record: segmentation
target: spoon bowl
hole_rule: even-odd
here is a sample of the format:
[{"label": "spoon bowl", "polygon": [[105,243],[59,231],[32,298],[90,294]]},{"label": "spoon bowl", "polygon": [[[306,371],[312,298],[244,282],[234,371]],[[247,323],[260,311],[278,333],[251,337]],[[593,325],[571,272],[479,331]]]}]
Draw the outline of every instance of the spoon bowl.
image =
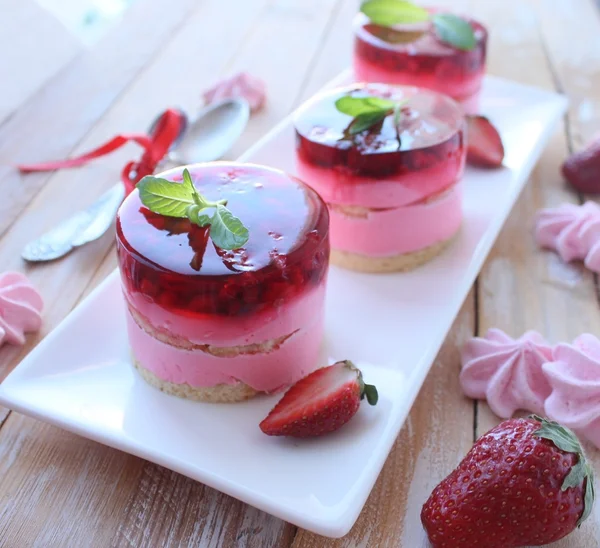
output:
[{"label": "spoon bowl", "polygon": [[241,98],[231,98],[209,105],[199,112],[195,120],[190,123],[184,136],[168,156],[170,162],[178,164],[185,164],[207,162],[220,159],[240,137],[246,127],[250,114],[250,108],[248,102]]}]

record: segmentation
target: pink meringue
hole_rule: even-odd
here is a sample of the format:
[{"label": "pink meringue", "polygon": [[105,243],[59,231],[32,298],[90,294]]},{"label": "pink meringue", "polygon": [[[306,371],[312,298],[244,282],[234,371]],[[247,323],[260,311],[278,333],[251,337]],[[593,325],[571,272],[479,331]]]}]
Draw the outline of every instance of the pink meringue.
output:
[{"label": "pink meringue", "polygon": [[550,393],[550,386],[542,371],[542,365],[552,357],[552,350],[539,333],[530,330],[517,340],[513,339],[498,329],[490,329],[484,338],[473,338],[464,345],[462,352],[462,370],[460,376],[460,383],[465,394],[475,399],[486,399],[494,413],[503,418],[510,418],[517,409],[525,409],[541,414],[544,410],[544,400]]},{"label": "pink meringue", "polygon": [[582,205],[566,203],[556,208],[546,209],[538,213],[535,230],[535,235],[538,245],[555,250],[564,262],[569,262],[575,260],[583,260],[586,267],[595,272],[600,272],[600,206],[593,202],[587,202]]},{"label": "pink meringue", "polygon": [[41,326],[41,311],[43,307],[42,297],[23,274],[16,272],[8,272],[0,275],[0,347],[4,342],[21,345],[25,342],[25,333],[39,330]]},{"label": "pink meringue", "polygon": [[242,97],[247,100],[253,113],[259,111],[264,105],[266,97],[266,87],[263,81],[245,72],[240,72],[228,78],[223,79],[207,90],[202,94],[206,104],[210,104],[227,98]]},{"label": "pink meringue", "polygon": [[543,365],[543,370],[551,386],[552,391],[545,403],[545,412],[548,417],[574,430],[600,448],[600,341],[591,334],[582,334],[571,344],[558,344],[553,353],[553,360]]}]

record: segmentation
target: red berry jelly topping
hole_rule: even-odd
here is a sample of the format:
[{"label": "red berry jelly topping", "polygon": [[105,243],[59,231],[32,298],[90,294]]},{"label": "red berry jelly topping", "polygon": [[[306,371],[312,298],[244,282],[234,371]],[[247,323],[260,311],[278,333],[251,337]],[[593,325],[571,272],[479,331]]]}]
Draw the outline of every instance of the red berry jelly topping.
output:
[{"label": "red berry jelly topping", "polygon": [[[297,153],[300,159],[316,166],[337,168],[350,171],[358,175],[377,177],[397,175],[429,168],[444,162],[455,161],[458,170],[462,162],[464,143],[464,121],[462,112],[452,100],[435,92],[411,87],[390,86],[381,84],[353,84],[343,88],[337,88],[320,94],[303,105],[296,114],[295,120]],[[350,138],[345,131],[353,117],[337,111],[335,104],[337,99],[346,95],[357,97],[375,96],[403,102],[399,122],[396,127],[393,114],[388,116],[382,122]]]},{"label": "red berry jelly topping", "polygon": [[485,69],[486,51],[488,34],[484,26],[473,20],[468,19],[475,33],[476,45],[474,49],[467,51],[458,49],[439,40],[433,26],[430,23],[391,28],[374,25],[363,13],[358,13],[354,21],[355,41],[354,51],[355,59],[355,68],[359,79],[369,81],[370,67],[376,67],[377,82],[416,85],[426,87],[449,94],[457,99],[468,96],[478,91]]},{"label": "red berry jelly topping", "polygon": [[[278,307],[304,291],[323,282],[328,268],[329,248],[328,228],[329,220],[326,205],[317,194],[298,180],[278,170],[255,165],[220,162],[188,166],[198,191],[210,200],[228,199],[227,206],[249,229],[249,240],[243,248],[227,251],[215,247],[209,237],[209,231],[188,221],[154,214],[142,205],[137,190],[128,196],[118,213],[117,222],[118,255],[125,291],[141,293],[145,299],[175,312],[238,315],[253,313],[269,307]],[[159,175],[170,180],[181,181],[182,167]]]}]

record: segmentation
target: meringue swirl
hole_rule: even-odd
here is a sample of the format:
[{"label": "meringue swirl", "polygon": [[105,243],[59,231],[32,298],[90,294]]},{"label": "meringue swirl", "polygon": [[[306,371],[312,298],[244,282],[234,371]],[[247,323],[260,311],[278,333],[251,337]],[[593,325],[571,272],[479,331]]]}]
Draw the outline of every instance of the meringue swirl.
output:
[{"label": "meringue swirl", "polygon": [[513,339],[498,329],[490,329],[484,338],[474,338],[467,342],[462,350],[462,370],[460,376],[460,382],[465,395],[475,399],[486,399],[493,412],[500,417],[509,418],[520,408],[542,414],[544,410],[544,401],[550,393],[551,389],[542,369],[542,365],[552,358],[552,349],[538,332],[529,331],[518,339]]},{"label": "meringue swirl", "polygon": [[42,297],[23,274],[16,272],[8,272],[0,275],[0,346],[5,342],[21,346],[25,341],[25,333],[39,330],[41,326],[41,313],[43,306]]},{"label": "meringue swirl", "polygon": [[595,272],[600,272],[600,206],[593,202],[589,201],[581,205],[567,203],[555,208],[541,210],[537,216],[535,230],[536,242],[542,247],[555,250],[564,262],[569,262],[576,260],[583,260],[586,267]]},{"label": "meringue swirl", "polygon": [[545,403],[545,412],[548,417],[574,430],[600,448],[600,341],[594,336],[590,334],[582,334],[571,344],[558,344],[553,353],[553,359],[543,366],[543,370],[551,386],[552,391]]},{"label": "meringue swirl", "polygon": [[203,97],[206,104],[210,104],[228,98],[242,97],[247,100],[252,113],[259,111],[264,105],[266,98],[265,85],[263,81],[245,72],[241,72],[229,77],[221,80],[203,93]]}]

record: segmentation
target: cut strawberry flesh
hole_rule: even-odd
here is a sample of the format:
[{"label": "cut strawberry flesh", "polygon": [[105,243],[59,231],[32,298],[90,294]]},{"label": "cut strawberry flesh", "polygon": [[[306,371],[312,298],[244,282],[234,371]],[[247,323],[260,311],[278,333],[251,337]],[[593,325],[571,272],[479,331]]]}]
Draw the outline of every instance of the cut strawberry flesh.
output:
[{"label": "cut strawberry flesh", "polygon": [[501,137],[498,131],[493,125],[488,118],[481,116],[467,116],[467,123],[468,129],[467,140],[468,144],[467,149],[467,162],[473,165],[484,167],[497,167],[501,166],[504,159],[505,152]]},{"label": "cut strawberry flesh", "polygon": [[345,367],[332,366],[320,369],[308,377],[300,381],[288,391],[282,405],[270,419],[274,422],[285,422],[297,416],[310,415],[322,408],[337,394],[347,389],[354,390],[357,378],[357,372]]}]

